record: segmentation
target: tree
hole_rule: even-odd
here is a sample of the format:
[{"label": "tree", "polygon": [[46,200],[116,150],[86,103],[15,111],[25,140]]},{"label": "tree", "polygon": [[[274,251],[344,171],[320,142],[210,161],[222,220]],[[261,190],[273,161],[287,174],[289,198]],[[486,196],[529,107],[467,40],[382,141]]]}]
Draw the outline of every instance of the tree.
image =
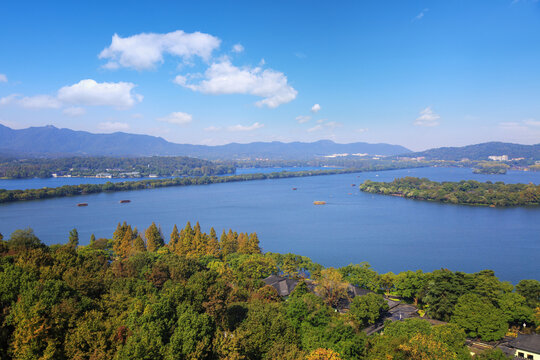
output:
[{"label": "tree", "polygon": [[525,297],[517,293],[505,293],[499,297],[498,302],[498,306],[503,312],[505,316],[506,321],[511,324],[518,325],[525,323],[534,323],[533,313],[533,309],[528,306]]},{"label": "tree", "polygon": [[505,355],[505,354],[502,350],[498,349],[489,349],[479,354],[478,354],[473,357],[474,360],[508,360],[512,359],[512,358]]},{"label": "tree", "polygon": [[326,349],[320,348],[315,350],[314,350],[308,355],[306,359],[309,360],[341,360],[340,354],[330,349]]},{"label": "tree", "polygon": [[382,287],[385,291],[388,296],[390,294],[390,290],[394,287],[394,283],[396,276],[396,275],[391,272],[387,272],[389,273],[383,274],[380,277],[380,282]]},{"label": "tree", "polygon": [[320,294],[330,306],[336,308],[341,298],[342,299],[348,299],[348,294],[347,292],[348,284],[342,280],[342,274],[334,268],[330,267],[325,269],[321,271],[321,275],[317,282],[316,288],[316,292]]},{"label": "tree", "polygon": [[173,228],[173,230],[170,236],[170,240],[168,244],[169,248],[170,248],[171,252],[176,253],[178,254],[180,241],[180,237],[176,223]]},{"label": "tree", "polygon": [[33,229],[28,228],[23,230],[16,230],[11,234],[10,238],[7,243],[7,244],[10,249],[20,251],[20,250],[29,249],[43,248],[45,246],[38,237],[34,233]]},{"label": "tree", "polygon": [[369,293],[362,296],[356,296],[352,301],[350,306],[349,315],[357,325],[364,327],[373,324],[378,321],[381,317],[389,308],[388,304],[382,296],[374,293]]},{"label": "tree", "polygon": [[475,294],[469,293],[460,297],[455,307],[454,313],[452,317],[452,321],[464,329],[468,336],[476,338],[479,337],[486,341],[498,340],[504,336],[508,327],[504,313],[489,302]]},{"label": "tree", "polygon": [[540,281],[533,279],[529,280],[521,280],[516,286],[516,292],[523,296],[527,301],[528,307],[534,308],[540,306]]},{"label": "tree", "polygon": [[79,244],[79,237],[78,232],[76,228],[75,228],[71,230],[69,234],[68,244],[67,245],[71,247],[76,248]]},{"label": "tree", "polygon": [[426,284],[427,278],[421,270],[415,271],[417,272],[409,271],[403,272],[396,275],[394,283],[395,288],[398,295],[404,298],[413,300],[415,305],[417,305],[421,291],[423,290]]},{"label": "tree", "polygon": [[147,250],[144,241],[140,235],[136,235],[138,236],[133,240],[132,253],[132,254],[135,253],[146,252]]},{"label": "tree", "polygon": [[339,270],[343,275],[344,279],[352,284],[362,288],[367,289],[374,291],[378,290],[380,287],[380,283],[379,276],[371,267],[368,262],[363,262],[359,264],[351,264],[347,266],[340,268]]},{"label": "tree", "polygon": [[147,250],[150,252],[155,252],[160,248],[164,246],[164,240],[160,229],[158,229],[158,228],[154,222],[152,222],[151,226],[146,229],[145,234],[146,239],[147,243]]}]

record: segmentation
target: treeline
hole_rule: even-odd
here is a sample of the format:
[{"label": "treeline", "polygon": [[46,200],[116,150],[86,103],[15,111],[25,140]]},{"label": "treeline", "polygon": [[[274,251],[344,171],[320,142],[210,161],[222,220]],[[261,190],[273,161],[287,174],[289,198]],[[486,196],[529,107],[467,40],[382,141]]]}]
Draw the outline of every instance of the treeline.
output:
[{"label": "treeline", "polygon": [[482,174],[506,174],[508,169],[510,168],[510,166],[504,163],[498,162],[481,162],[479,163],[478,163],[473,171],[473,173]]},{"label": "treeline", "polygon": [[94,176],[99,173],[108,173],[115,177],[134,177],[134,174],[126,175],[126,173],[136,173],[140,176],[156,175],[161,176],[205,176],[231,174],[235,174],[235,166],[229,163],[215,163],[210,161],[181,156],[173,157],[155,156],[153,157],[78,157],[56,158],[4,159],[0,159],[0,178],[32,178],[36,177],[45,178],[51,177],[52,174],[78,176]]},{"label": "treeline", "polygon": [[456,182],[442,182],[442,183],[431,181],[426,178],[405,177],[396,179],[391,182],[375,182],[367,180],[360,186],[360,190],[371,193],[397,196],[419,200],[425,200],[456,204],[505,207],[506,206],[536,206],[540,205],[540,185],[528,184],[506,184],[502,182],[497,182],[493,183],[489,181],[484,183],[472,180]]},{"label": "treeline", "polygon": [[246,160],[233,162],[236,167],[245,168],[289,167],[338,167],[362,169],[364,171],[376,171],[382,169],[387,170],[409,168],[427,167],[435,164],[434,162],[420,161],[390,160],[366,158],[355,156],[340,156],[333,158],[318,157],[310,160],[272,160],[268,159],[254,160]]},{"label": "treeline", "polygon": [[[162,231],[154,223],[142,232],[125,223],[118,225],[111,239],[92,237],[89,245],[80,246],[77,230],[72,230],[65,245],[45,246],[30,229],[14,231],[7,241],[0,240],[0,358],[5,359],[272,359],[298,360],[407,359],[472,359],[465,345],[466,336],[491,340],[502,337],[510,325],[516,329],[524,322],[529,330],[540,325],[540,281],[523,279],[515,288],[509,283],[499,281],[490,270],[469,274],[440,269],[431,273],[413,272],[378,274],[366,262],[337,269],[325,268],[306,257],[290,254],[262,253],[256,233],[222,232],[219,240],[214,228],[207,233],[189,223],[180,230],[175,226],[166,243]],[[379,321],[388,307],[382,293],[398,296],[417,305],[428,316],[451,323],[434,326],[419,318],[385,324],[384,334],[367,335],[362,329]],[[266,286],[262,280],[271,274],[282,274],[300,281],[286,302],[272,286]],[[348,313],[335,312],[335,298],[347,296],[345,290],[351,283],[375,291],[352,299]],[[488,351],[475,359],[506,359],[500,351]]]}]

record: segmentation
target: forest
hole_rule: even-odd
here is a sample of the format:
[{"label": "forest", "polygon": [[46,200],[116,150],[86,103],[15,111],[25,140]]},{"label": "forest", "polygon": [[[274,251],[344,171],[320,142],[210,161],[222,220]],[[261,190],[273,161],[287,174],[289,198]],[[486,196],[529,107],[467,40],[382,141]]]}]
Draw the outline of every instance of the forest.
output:
[{"label": "forest", "polygon": [[163,177],[168,176],[207,176],[229,174],[235,174],[235,167],[231,164],[220,163],[182,156],[170,157],[164,156],[142,157],[74,157],[17,159],[5,158],[0,158],[0,178],[48,178],[55,174],[62,176],[68,175],[82,177],[91,177],[101,173],[107,173],[115,177],[137,177],[155,175]]},{"label": "forest", "polygon": [[[207,233],[189,223],[179,230],[177,225],[167,237],[155,223],[140,231],[125,223],[118,225],[111,238],[96,238],[92,235],[88,245],[81,245],[77,230],[73,229],[59,245],[46,246],[30,229],[16,230],[5,240],[0,234],[0,358],[5,359],[265,359],[305,360],[394,359],[472,359],[465,343],[467,338],[493,341],[518,331],[540,331],[540,281],[523,280],[515,285],[499,281],[491,270],[470,274],[442,269],[427,273],[420,271],[379,274],[366,263],[353,264],[340,268],[324,267],[303,256],[291,254],[263,253],[257,235],[223,230],[219,237],[213,228]],[[367,335],[365,328],[382,321],[388,308],[383,294],[418,307],[418,316],[402,321],[384,321],[384,332]],[[288,298],[281,298],[273,286],[266,286],[262,280],[273,273],[297,280],[298,284]],[[339,301],[349,296],[346,290],[350,283],[371,292],[351,299],[348,311],[337,311]],[[507,359],[500,350],[488,350],[474,359]],[[433,326],[427,319],[441,320]]]},{"label": "forest", "polygon": [[496,207],[517,206],[536,206],[540,205],[540,185],[528,184],[506,184],[503,182],[480,182],[472,180],[456,182],[439,182],[431,181],[426,178],[406,177],[402,178],[398,178],[391,182],[375,182],[367,180],[360,186],[360,190],[370,193],[397,196],[412,199],[433,201],[445,203]]}]

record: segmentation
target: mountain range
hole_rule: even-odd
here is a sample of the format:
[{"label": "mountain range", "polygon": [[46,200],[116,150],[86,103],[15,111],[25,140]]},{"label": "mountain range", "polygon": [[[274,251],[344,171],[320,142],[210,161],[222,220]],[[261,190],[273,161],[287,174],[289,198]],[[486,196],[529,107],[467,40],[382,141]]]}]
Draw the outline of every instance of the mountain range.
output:
[{"label": "mountain range", "polygon": [[488,156],[496,156],[507,155],[509,159],[522,158],[534,160],[540,160],[540,144],[532,145],[527,145],[499,142],[488,142],[484,143],[459,147],[444,147],[431,149],[419,152],[414,152],[404,155],[407,157],[423,157],[427,160],[450,160],[459,161],[465,158],[472,160],[488,160]]},{"label": "mountain range", "polygon": [[256,142],[245,144],[233,143],[216,146],[181,144],[169,142],[160,137],[119,132],[108,134],[96,134],[84,131],[76,131],[69,129],[60,129],[50,125],[42,127],[32,127],[24,129],[12,129],[0,124],[0,154],[15,156],[73,156],[77,155],[86,156],[188,156],[207,159],[251,159],[258,158],[281,159],[305,159],[321,156],[336,154],[345,154],[394,155],[410,153],[410,150],[402,146],[382,143],[372,144],[361,142],[346,144],[339,144],[329,140],[321,140],[313,143],[293,142],[289,143],[277,142]]}]

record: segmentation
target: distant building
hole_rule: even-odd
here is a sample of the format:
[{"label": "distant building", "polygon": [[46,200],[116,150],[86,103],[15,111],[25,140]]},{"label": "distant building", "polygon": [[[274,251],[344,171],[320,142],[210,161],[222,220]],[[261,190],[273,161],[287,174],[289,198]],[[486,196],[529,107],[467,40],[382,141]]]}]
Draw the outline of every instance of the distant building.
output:
[{"label": "distant building", "polygon": [[493,161],[508,161],[508,155],[502,155],[500,156],[494,155],[490,156],[488,156],[488,160],[489,159]]},{"label": "distant building", "polygon": [[112,174],[108,173],[98,173],[97,175],[96,173],[96,178],[112,178]]}]

